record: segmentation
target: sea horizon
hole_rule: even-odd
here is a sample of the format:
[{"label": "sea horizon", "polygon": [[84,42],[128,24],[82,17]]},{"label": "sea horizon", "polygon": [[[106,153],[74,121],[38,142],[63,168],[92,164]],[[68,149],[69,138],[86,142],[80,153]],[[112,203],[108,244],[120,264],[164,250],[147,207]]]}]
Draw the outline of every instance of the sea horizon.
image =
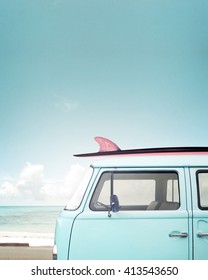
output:
[{"label": "sea horizon", "polygon": [[65,207],[61,206],[27,206],[0,206],[0,243],[27,243],[31,246],[53,246],[55,228],[56,220],[60,211]]}]

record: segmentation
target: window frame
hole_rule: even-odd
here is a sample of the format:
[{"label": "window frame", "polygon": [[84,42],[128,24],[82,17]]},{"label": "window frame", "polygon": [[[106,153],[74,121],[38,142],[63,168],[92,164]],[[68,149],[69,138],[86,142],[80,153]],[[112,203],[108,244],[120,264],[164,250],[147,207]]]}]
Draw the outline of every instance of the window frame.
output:
[{"label": "window frame", "polygon": [[[181,206],[180,189],[180,179],[179,174],[177,170],[153,170],[155,171],[149,170],[130,170],[132,171],[124,170],[104,170],[100,175],[93,192],[89,202],[89,206],[90,210],[100,212],[105,211],[105,212],[110,210],[110,206],[109,205],[109,209],[101,206],[97,206],[96,203],[100,194],[101,190],[102,187],[99,187],[100,182],[102,179],[104,174],[108,173],[111,178],[115,174],[132,174],[130,173],[137,174],[144,174],[142,175],[151,174],[169,174],[171,173],[176,175],[177,176],[178,184],[178,196],[179,202],[178,200],[179,207],[176,209],[172,210],[168,210],[168,211],[172,211],[179,210],[180,206]],[[120,211],[146,211],[146,208],[143,208],[142,205],[129,205],[127,206],[121,206]],[[156,194],[157,190],[157,185],[156,183],[155,190],[155,199],[157,196]],[[167,188],[165,193],[164,196],[167,195]],[[163,200],[163,202],[168,202],[167,200]]]},{"label": "window frame", "polygon": [[207,207],[201,206],[201,198],[200,185],[199,178],[199,174],[207,173],[208,176],[208,170],[206,169],[199,169],[201,170],[197,170],[196,173],[197,190],[197,196],[198,208],[203,211],[207,211],[208,209],[208,205]]}]

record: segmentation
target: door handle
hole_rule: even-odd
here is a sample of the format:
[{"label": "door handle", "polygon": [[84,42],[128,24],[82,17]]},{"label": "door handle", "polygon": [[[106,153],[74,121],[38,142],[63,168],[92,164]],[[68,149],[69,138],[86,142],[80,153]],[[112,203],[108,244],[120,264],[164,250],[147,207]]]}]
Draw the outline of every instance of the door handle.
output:
[{"label": "door handle", "polygon": [[199,237],[208,237],[208,233],[203,233],[199,232],[197,235]]},{"label": "door handle", "polygon": [[173,233],[175,234],[169,234],[169,237],[179,237],[184,238],[188,237],[188,233],[181,233],[177,234]]}]

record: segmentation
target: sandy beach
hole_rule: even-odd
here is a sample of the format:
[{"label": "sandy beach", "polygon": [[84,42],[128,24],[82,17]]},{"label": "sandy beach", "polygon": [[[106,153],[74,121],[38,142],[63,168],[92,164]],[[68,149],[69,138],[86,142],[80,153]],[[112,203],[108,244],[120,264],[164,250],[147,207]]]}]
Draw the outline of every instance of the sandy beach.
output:
[{"label": "sandy beach", "polygon": [[34,246],[30,247],[30,246],[26,244],[22,245],[9,244],[9,245],[4,244],[0,244],[0,260],[52,260],[52,247],[50,246]]}]

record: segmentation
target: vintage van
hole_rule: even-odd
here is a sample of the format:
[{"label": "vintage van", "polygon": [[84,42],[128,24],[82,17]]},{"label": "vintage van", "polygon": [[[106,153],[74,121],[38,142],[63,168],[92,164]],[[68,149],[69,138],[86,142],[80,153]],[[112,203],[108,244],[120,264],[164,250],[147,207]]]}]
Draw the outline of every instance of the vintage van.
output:
[{"label": "vintage van", "polygon": [[135,150],[121,150],[103,138],[97,138],[101,148],[99,153],[86,154],[87,156],[106,155],[112,156],[92,164],[83,181],[68,204],[58,218],[55,233],[55,240],[53,253],[54,259],[85,260],[113,260],[150,259],[189,260],[208,259],[208,148],[200,147],[143,149]]}]

